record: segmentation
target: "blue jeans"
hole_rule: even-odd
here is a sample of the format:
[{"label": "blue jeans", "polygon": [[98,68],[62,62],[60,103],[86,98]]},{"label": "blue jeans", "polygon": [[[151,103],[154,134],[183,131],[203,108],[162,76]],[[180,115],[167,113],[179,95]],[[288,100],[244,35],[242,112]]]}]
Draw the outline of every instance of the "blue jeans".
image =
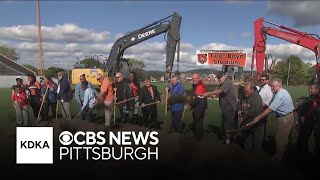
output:
[{"label": "blue jeans", "polygon": [[171,115],[172,123],[171,128],[174,130],[179,130],[180,128],[181,121],[183,110],[181,111],[171,111]]},{"label": "blue jeans", "polygon": [[84,120],[91,121],[92,117],[92,108],[91,108],[88,106],[86,106],[83,110],[81,116],[82,114],[82,118],[80,119]]}]

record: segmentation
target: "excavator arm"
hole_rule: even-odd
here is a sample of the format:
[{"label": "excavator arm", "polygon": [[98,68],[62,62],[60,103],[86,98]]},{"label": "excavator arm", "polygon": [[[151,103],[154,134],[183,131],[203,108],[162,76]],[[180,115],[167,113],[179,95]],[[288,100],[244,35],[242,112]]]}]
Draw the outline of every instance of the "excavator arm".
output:
[{"label": "excavator arm", "polygon": [[[180,39],[180,29],[181,21],[182,17],[178,13],[174,13],[174,14],[170,16],[155,22],[135,31],[131,32],[120,38],[115,42],[110,52],[110,54],[106,64],[106,70],[110,76],[114,76],[116,72],[123,71],[124,77],[128,77],[129,71],[128,62],[123,59],[123,55],[126,49],[132,46],[163,33],[167,33],[166,58],[166,72],[171,73],[173,65],[177,44]],[[166,20],[171,17],[171,20]]]},{"label": "excavator arm", "polygon": [[[256,67],[258,75],[259,80],[263,71],[265,55],[267,35],[273,36],[286,41],[299,45],[308,49],[314,52],[316,57],[317,78],[315,79],[320,82],[320,40],[319,36],[303,32],[281,25],[269,22],[264,20],[264,18],[258,18],[254,23],[254,33],[255,37],[252,54],[252,62],[251,69],[255,68],[254,67],[254,61],[256,58]],[[265,27],[263,22],[267,22],[276,26],[284,30],[280,30],[272,27]]]}]

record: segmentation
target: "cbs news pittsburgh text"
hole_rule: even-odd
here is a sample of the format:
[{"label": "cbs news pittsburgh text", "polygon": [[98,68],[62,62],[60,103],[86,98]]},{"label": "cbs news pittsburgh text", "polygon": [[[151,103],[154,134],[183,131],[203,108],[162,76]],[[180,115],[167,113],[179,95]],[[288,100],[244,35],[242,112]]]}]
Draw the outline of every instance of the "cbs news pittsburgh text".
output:
[{"label": "cbs news pittsburgh text", "polygon": [[97,132],[89,131],[76,131],[78,132],[62,131],[59,135],[58,142],[54,142],[53,129],[52,127],[17,127],[16,140],[16,164],[53,164],[53,155],[54,145],[58,145],[59,155],[58,160],[68,160],[72,161],[83,160],[158,160],[159,156],[158,157],[159,151],[158,146],[159,140],[157,131],[138,132],[130,131],[107,132],[101,131]]}]

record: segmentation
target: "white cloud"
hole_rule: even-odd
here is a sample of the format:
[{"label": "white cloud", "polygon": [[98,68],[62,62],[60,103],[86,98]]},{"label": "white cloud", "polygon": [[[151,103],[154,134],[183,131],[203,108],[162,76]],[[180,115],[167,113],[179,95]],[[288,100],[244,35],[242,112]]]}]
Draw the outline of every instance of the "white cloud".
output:
[{"label": "white cloud", "polygon": [[[77,58],[83,59],[87,56],[102,55],[107,58],[114,43],[99,42],[106,37],[104,37],[98,33],[90,30],[91,35],[84,36],[84,32],[89,30],[75,26],[67,26],[58,30],[57,26],[48,28],[45,32],[56,33],[58,37],[51,37],[52,41],[47,41],[43,42],[43,55],[45,68],[53,66],[57,66],[65,68],[72,65],[77,62]],[[16,28],[9,27],[10,30],[0,31],[0,36],[10,32],[14,33],[7,36],[9,40],[1,40],[0,44],[9,45],[15,48],[21,57],[19,61],[20,64],[29,64],[37,66],[37,58],[38,46],[36,40],[30,41],[33,39],[28,29],[36,28],[32,25],[28,25],[24,26],[12,26]],[[203,68],[219,69],[222,67],[216,66],[196,66],[197,61],[196,50],[244,50],[247,54],[247,65],[245,69],[249,71],[251,64],[251,47],[238,47],[226,44],[216,43],[215,42],[198,46],[188,43],[182,42],[180,46],[180,71]],[[164,71],[165,67],[166,57],[166,42],[143,42],[127,49],[124,54],[124,57],[138,58],[144,60],[146,67],[146,69]],[[280,44],[278,45],[268,45],[266,53],[270,53],[275,58],[283,59],[292,55],[297,55],[303,60],[310,62],[314,62],[314,53],[307,49],[297,45],[291,44]],[[78,40],[69,43],[68,40],[70,34]],[[122,34],[117,34],[112,36],[108,33],[108,37],[120,37]],[[246,37],[250,35],[250,33],[244,32],[241,37]],[[173,71],[175,71],[177,67],[177,62],[174,63]],[[92,39],[88,43],[85,39]],[[176,61],[177,55],[175,55],[175,61]],[[25,41],[20,41],[25,38]],[[2,28],[3,30],[7,28]]]},{"label": "white cloud", "polygon": [[241,50],[244,48],[240,47],[237,47],[224,44],[218,43],[212,43],[204,45],[199,48],[201,50]]},{"label": "white cloud", "polygon": [[38,48],[36,43],[34,43],[24,42],[19,44],[15,47],[16,49],[19,53],[30,52],[37,52],[37,48]]},{"label": "white cloud", "polygon": [[310,50],[295,44],[280,44],[278,45],[271,45],[267,46],[266,52],[272,54],[273,57],[278,57],[276,58],[284,59],[290,56],[291,55],[295,55],[301,58],[302,60],[307,61],[315,61],[315,54]]},{"label": "white cloud", "polygon": [[[105,31],[96,33],[92,30],[82,28],[74,24],[64,24],[62,25],[58,24],[53,27],[43,26],[41,28],[42,35],[42,39],[45,43],[45,41],[51,42],[51,41],[71,43],[84,42],[101,42],[105,41],[110,38],[110,32]],[[4,27],[0,27],[0,38],[12,40],[16,40],[32,42],[37,42],[37,25],[18,25],[16,26]]]},{"label": "white cloud", "polygon": [[268,1],[267,4],[267,10],[269,14],[277,15],[279,16],[291,18],[295,21],[295,26],[299,27],[303,26],[316,25],[320,25],[320,15],[319,11],[320,7],[320,1],[296,1],[292,2],[286,1]]},{"label": "white cloud", "polygon": [[180,45],[180,49],[182,49],[186,51],[193,50],[196,48],[191,44],[189,43],[181,43]]}]

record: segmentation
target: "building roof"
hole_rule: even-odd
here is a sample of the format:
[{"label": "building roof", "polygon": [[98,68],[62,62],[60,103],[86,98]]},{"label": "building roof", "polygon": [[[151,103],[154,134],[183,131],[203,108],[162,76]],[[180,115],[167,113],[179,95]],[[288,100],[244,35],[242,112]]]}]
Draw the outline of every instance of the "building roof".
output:
[{"label": "building roof", "polygon": [[7,57],[1,54],[0,55],[0,74],[3,75],[19,75],[36,74],[33,71],[23,66],[18,64],[18,63]]}]

